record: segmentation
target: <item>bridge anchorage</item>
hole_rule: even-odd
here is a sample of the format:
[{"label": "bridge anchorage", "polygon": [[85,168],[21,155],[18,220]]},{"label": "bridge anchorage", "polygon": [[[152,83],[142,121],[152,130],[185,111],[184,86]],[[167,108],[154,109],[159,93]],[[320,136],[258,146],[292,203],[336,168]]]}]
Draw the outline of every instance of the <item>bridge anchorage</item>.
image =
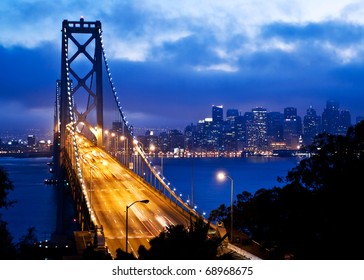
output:
[{"label": "bridge anchorage", "polygon": [[[118,248],[124,249],[128,247],[135,253],[140,244],[149,247],[148,240],[156,236],[169,225],[184,224],[188,227],[191,219],[204,218],[187,204],[170,187],[163,175],[155,168],[133,133],[132,127],[125,118],[111,74],[104,47],[100,21],[88,22],[81,17],[80,21],[63,21],[62,30],[61,79],[57,81],[54,123],[54,151],[55,171],[58,177],[58,189],[61,195],[66,187],[70,189],[76,210],[76,218],[83,232],[88,231],[100,236],[100,231],[104,236],[106,245],[112,254]],[[104,89],[108,86],[103,85],[103,70],[106,70],[106,75],[120,121],[116,122],[112,137],[114,145],[104,145],[104,141],[110,137],[104,129],[103,110]],[[60,198],[56,232],[64,232],[63,216],[67,210]],[[146,199],[151,202],[146,205],[138,203],[129,210],[129,228],[125,222],[126,218],[125,211],[127,205]],[[128,233],[128,246],[125,244]]]}]

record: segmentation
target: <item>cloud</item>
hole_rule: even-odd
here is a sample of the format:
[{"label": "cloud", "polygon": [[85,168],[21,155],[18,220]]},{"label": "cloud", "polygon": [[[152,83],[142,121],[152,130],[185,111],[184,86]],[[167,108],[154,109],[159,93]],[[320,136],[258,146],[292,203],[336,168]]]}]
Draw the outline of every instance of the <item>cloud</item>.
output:
[{"label": "cloud", "polygon": [[237,72],[238,70],[239,69],[235,66],[227,64],[213,64],[215,65],[203,66],[198,66],[194,68],[198,71],[214,71],[231,72]]},{"label": "cloud", "polygon": [[1,102],[0,119],[0,127],[3,129],[23,129],[27,128],[46,129],[48,130],[52,128],[53,121],[52,117],[54,108],[50,106],[49,108],[32,107],[26,106],[28,105],[21,102],[16,102],[12,101],[10,102]]},{"label": "cloud", "polygon": [[325,45],[321,50],[337,54],[342,63],[347,63],[358,57],[359,52],[350,45],[359,43],[363,34],[362,19],[357,17],[358,10],[363,10],[364,6],[349,0],[300,1],[277,0],[273,1],[255,0],[244,1],[234,0],[220,1],[200,0],[198,6],[194,0],[176,1],[155,0],[119,1],[104,1],[102,5],[92,0],[85,1],[67,0],[58,1],[26,0],[4,0],[0,6],[0,11],[3,16],[0,20],[1,31],[0,36],[0,45],[5,47],[20,46],[26,48],[37,48],[47,43],[60,48],[60,28],[63,19],[76,20],[82,15],[88,20],[100,20],[103,24],[106,53],[110,59],[138,62],[159,61],[173,61],[200,71],[220,70],[226,72],[235,72],[240,68],[236,62],[250,55],[279,51],[292,53],[299,52],[300,46],[307,47],[320,44]]},{"label": "cloud", "polygon": [[[121,93],[122,105],[128,109],[127,116],[136,121],[144,120],[159,122],[163,120],[157,118],[157,114],[163,114],[165,119],[172,114],[181,120],[186,116],[182,113],[174,113],[184,104],[183,110],[200,110],[209,103],[238,105],[249,110],[251,105],[263,105],[269,99],[267,106],[273,104],[279,105],[299,95],[310,101],[317,97],[324,101],[330,93],[355,92],[356,98],[359,79],[352,80],[349,75],[351,67],[356,66],[355,74],[360,72],[363,61],[364,3],[351,0],[271,0],[230,0],[222,1],[198,0],[171,1],[163,0],[106,0],[101,3],[91,0],[77,1],[73,0],[47,1],[43,0],[3,0],[0,4],[0,59],[7,67],[0,82],[1,90],[0,101],[6,104],[15,101],[30,107],[43,108],[53,104],[55,81],[60,75],[61,24],[64,19],[77,21],[83,15],[86,21],[101,20],[105,49],[117,89]],[[337,78],[338,73],[344,75],[341,80]],[[161,110],[158,104],[164,104]],[[205,118],[205,114],[197,118]]]},{"label": "cloud", "polygon": [[[305,48],[318,53],[326,53],[327,57],[336,62],[345,64],[346,63],[361,61],[362,60],[364,37],[364,25],[353,24],[351,23],[329,21],[329,22],[312,23],[304,24],[297,24],[273,23],[263,27],[261,36],[267,40],[278,40],[284,44],[295,45],[295,49],[301,54]],[[311,56],[305,56],[306,59]]]}]

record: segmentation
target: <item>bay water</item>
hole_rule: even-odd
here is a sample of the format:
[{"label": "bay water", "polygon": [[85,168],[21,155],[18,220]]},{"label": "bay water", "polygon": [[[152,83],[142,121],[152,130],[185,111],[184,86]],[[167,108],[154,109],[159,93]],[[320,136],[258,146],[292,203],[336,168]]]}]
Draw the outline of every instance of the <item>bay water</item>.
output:
[{"label": "bay water", "polygon": [[[230,206],[231,182],[234,186],[234,197],[243,191],[247,191],[253,194],[259,189],[264,188],[268,189],[277,186],[281,186],[277,181],[278,176],[285,177],[288,171],[297,165],[300,159],[293,157],[282,158],[278,157],[249,157],[245,158],[154,158],[153,162],[161,168],[166,179],[170,183],[170,187],[176,191],[186,201],[193,201],[197,211],[207,217],[212,210],[217,208],[222,204]],[[51,162],[51,158],[22,158],[0,157],[0,166],[5,169],[14,185],[14,190],[10,192],[8,198],[17,202],[14,206],[8,209],[0,209],[1,218],[8,223],[8,228],[14,238],[14,242],[18,241],[20,237],[26,234],[28,228],[35,227],[37,236],[39,240],[49,239],[51,235],[55,230],[57,205],[56,190],[54,186],[44,184],[44,179],[50,178],[49,167],[46,163]],[[217,180],[216,174],[222,170],[232,179],[226,178],[225,182]]]},{"label": "bay water", "polygon": [[[237,194],[247,191],[253,194],[258,190],[262,188],[269,189],[275,186],[281,187],[283,185],[277,182],[277,178],[286,176],[288,171],[295,167],[299,162],[299,158],[293,157],[254,157],[232,158],[219,158],[166,158],[157,162],[161,167],[163,174],[170,183],[171,188],[173,189],[187,201],[196,206],[196,210],[207,217],[212,210],[218,208],[222,203],[230,207],[230,200],[232,188],[233,188],[235,198]],[[224,172],[228,177],[222,181],[217,179],[218,172]]]}]

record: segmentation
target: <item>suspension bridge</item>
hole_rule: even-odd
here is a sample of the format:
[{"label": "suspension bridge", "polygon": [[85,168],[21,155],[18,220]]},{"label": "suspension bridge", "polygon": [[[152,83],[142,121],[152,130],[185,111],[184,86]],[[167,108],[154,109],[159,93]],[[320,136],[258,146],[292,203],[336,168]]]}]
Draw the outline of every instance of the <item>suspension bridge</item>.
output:
[{"label": "suspension bridge", "polygon": [[[136,255],[140,244],[149,247],[149,240],[156,236],[168,226],[180,224],[189,226],[191,220],[206,219],[180,197],[172,188],[160,172],[152,163],[142,144],[138,142],[133,132],[133,128],[126,119],[113,81],[104,46],[100,21],[88,22],[82,18],[78,21],[62,21],[61,79],[57,81],[54,120],[54,171],[58,179],[58,188],[61,193],[64,188],[70,188],[76,211],[76,218],[83,232],[100,232],[101,238],[95,239],[99,246],[106,246],[114,257],[117,248],[131,252]],[[114,141],[118,145],[110,145],[104,125],[104,96],[105,88],[109,88],[116,108],[119,121],[114,133]],[[61,233],[63,226],[62,211],[58,211],[57,231]],[[211,224],[213,230],[216,226]]]}]

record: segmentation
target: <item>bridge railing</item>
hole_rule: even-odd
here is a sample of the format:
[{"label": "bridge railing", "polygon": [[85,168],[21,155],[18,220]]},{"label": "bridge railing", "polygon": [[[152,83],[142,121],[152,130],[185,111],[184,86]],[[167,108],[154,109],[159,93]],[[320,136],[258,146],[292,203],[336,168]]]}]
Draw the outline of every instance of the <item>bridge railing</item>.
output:
[{"label": "bridge railing", "polygon": [[[190,207],[189,203],[183,200],[181,196],[176,193],[175,190],[170,187],[170,183],[167,183],[166,178],[161,173],[152,163],[148,156],[145,152],[142,145],[134,138],[133,145],[134,145],[133,149],[136,155],[140,157],[141,160],[136,160],[137,165],[135,166],[133,163],[133,172],[137,175],[142,179],[146,181],[153,187],[168,199],[169,199],[173,202],[179,207],[191,215],[195,217],[204,220],[207,224],[209,221],[205,218],[203,214],[199,213],[195,208]],[[212,227],[216,227],[211,223],[210,223]]]}]

